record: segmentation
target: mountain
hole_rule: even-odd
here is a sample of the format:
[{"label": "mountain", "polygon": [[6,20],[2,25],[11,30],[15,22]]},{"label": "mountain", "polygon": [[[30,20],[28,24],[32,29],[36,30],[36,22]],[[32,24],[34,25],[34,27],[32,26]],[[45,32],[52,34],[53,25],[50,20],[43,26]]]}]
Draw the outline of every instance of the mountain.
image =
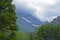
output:
[{"label": "mountain", "polygon": [[59,15],[56,19],[55,17],[51,23],[56,24],[60,24],[60,17]]},{"label": "mountain", "polygon": [[17,25],[19,26],[19,30],[25,31],[28,32],[33,32],[36,28],[46,22],[43,22],[38,19],[29,13],[32,13],[29,11],[27,11],[23,9],[19,10],[21,9],[17,9],[16,12],[18,14],[16,14],[18,18],[17,21]]}]

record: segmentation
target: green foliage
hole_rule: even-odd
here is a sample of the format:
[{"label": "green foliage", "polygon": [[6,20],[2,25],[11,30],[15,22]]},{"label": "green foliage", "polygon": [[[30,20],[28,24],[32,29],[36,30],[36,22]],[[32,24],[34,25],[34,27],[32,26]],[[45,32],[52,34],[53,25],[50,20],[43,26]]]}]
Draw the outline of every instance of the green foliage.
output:
[{"label": "green foliage", "polygon": [[40,26],[37,32],[38,38],[40,40],[60,40],[60,25],[54,24],[48,24]]},{"label": "green foliage", "polygon": [[3,32],[1,33],[0,34],[0,40],[8,40],[9,37],[8,34],[9,33]]},{"label": "green foliage", "polygon": [[33,33],[29,33],[29,38],[30,36],[29,40],[38,40],[38,35],[36,35],[36,32],[31,32]]},{"label": "green foliage", "polygon": [[10,40],[14,39],[15,35],[15,32],[13,31],[18,31],[18,27],[16,23],[16,19],[17,19],[15,11],[15,7],[16,6],[12,5],[12,0],[0,0],[0,39],[2,40],[6,40],[4,39],[9,40]]},{"label": "green foliage", "polygon": [[16,40],[29,40],[29,35],[28,37],[27,33],[20,31],[21,32],[17,32],[16,35]]}]

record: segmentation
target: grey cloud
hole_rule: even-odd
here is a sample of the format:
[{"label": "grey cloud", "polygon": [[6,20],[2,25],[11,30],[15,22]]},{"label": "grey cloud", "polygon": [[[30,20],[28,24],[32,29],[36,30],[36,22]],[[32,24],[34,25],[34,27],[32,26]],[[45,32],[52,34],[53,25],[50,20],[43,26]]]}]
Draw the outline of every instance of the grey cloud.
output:
[{"label": "grey cloud", "polygon": [[[47,19],[47,20],[50,21],[50,20],[48,20],[48,19],[52,19],[53,17],[60,16],[60,0],[53,0],[56,1],[54,4],[47,4],[47,3],[43,3],[43,2],[41,3],[40,2],[36,4],[32,4],[39,7],[40,8],[41,6],[43,9],[42,11],[43,11],[43,13],[41,13],[39,12],[39,13],[37,12],[37,14],[41,16],[40,14],[42,14],[43,17],[44,17],[44,19]],[[23,8],[25,10],[29,11],[29,12],[33,12],[32,14],[35,15],[35,12],[36,12],[36,8],[33,7],[30,7],[30,6],[27,7],[27,6],[29,2],[27,3],[26,2],[22,2],[18,4],[16,3],[16,9],[20,9]],[[24,1],[24,0],[23,0]],[[39,14],[40,13],[40,14]],[[36,16],[35,17],[36,17]]]},{"label": "grey cloud", "polygon": [[47,11],[45,17],[49,18],[52,17],[60,16],[60,1],[57,2],[53,5],[49,6],[48,9],[46,7]]}]

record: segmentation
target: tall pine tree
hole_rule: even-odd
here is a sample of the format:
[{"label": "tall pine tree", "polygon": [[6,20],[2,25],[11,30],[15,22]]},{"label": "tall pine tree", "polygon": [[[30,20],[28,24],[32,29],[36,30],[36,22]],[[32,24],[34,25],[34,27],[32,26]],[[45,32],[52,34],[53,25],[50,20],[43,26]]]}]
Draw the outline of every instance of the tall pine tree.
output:
[{"label": "tall pine tree", "polygon": [[17,19],[15,11],[15,5],[12,5],[12,0],[0,0],[0,40],[12,40],[13,37],[14,39],[15,33],[13,32],[18,31],[18,27],[16,23],[16,19]]}]

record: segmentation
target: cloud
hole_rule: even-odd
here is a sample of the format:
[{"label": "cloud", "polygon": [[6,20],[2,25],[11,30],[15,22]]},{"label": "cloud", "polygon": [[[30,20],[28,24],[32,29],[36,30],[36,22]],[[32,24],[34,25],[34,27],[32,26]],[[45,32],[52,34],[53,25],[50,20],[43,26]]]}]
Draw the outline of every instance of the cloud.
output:
[{"label": "cloud", "polygon": [[[60,0],[14,0],[13,2],[16,6],[17,8],[24,7],[28,10],[29,8],[29,10],[33,10],[34,8],[34,13],[31,14],[40,20],[44,21],[48,20],[49,21],[54,20],[52,19],[58,16],[60,16]],[[22,7],[22,5],[23,5],[23,6]]]}]

